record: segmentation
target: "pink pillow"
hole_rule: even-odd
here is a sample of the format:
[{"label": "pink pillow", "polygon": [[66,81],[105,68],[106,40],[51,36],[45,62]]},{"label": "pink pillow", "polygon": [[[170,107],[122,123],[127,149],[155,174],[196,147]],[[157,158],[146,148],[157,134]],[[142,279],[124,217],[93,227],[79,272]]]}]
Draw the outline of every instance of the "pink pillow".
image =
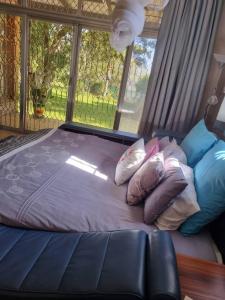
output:
[{"label": "pink pillow", "polygon": [[162,179],[164,174],[164,162],[163,153],[159,153],[154,156],[149,158],[137,171],[133,176],[130,181],[128,186],[127,197],[127,203],[130,205],[136,205],[140,203],[159,183]]},{"label": "pink pillow", "polygon": [[145,146],[145,150],[146,154],[145,158],[144,162],[145,161],[149,158],[153,156],[159,152],[159,141],[157,137],[155,138],[154,138],[149,141],[148,142]]},{"label": "pink pillow", "polygon": [[[165,150],[164,149],[164,148],[171,144],[170,138],[167,136],[164,137],[159,140],[159,151]],[[173,138],[172,143],[175,142],[176,144],[176,142]]]}]

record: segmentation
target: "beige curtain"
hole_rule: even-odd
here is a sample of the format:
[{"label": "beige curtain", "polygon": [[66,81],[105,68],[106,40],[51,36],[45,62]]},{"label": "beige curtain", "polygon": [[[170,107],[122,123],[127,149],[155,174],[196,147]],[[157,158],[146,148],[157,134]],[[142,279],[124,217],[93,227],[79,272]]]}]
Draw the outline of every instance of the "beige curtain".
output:
[{"label": "beige curtain", "polygon": [[222,7],[224,0],[171,0],[165,10],[157,42],[156,51],[148,87],[145,105],[139,132],[146,135],[150,135],[154,129],[162,129],[172,131],[179,133],[186,133],[193,125],[197,120],[198,112],[209,67],[215,35]]}]

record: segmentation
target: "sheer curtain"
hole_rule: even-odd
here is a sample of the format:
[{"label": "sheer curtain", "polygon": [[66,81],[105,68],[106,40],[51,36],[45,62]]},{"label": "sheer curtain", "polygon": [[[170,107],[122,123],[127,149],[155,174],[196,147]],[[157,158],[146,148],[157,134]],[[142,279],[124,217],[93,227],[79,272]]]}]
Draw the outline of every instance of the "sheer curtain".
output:
[{"label": "sheer curtain", "polygon": [[175,131],[179,133],[184,133],[188,131],[196,121],[205,83],[211,57],[215,35],[222,7],[224,0],[171,0],[165,9],[159,34],[156,49],[155,57],[149,82],[144,111],[140,125],[139,132],[146,135],[150,135],[154,129],[158,128],[162,129]]}]

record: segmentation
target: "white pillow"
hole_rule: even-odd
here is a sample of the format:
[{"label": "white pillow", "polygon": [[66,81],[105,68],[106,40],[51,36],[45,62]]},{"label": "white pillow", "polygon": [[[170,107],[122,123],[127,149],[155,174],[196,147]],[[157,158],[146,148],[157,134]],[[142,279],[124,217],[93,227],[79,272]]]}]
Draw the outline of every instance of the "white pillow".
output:
[{"label": "white pillow", "polygon": [[115,181],[117,185],[120,185],[124,183],[129,179],[132,177],[132,176],[142,164],[145,158],[146,154],[145,149],[143,137],[127,149],[120,159],[116,167],[115,177]]},{"label": "white pillow", "polygon": [[194,184],[194,177],[192,168],[180,163],[181,168],[183,172],[185,178],[188,183],[187,187],[178,196],[174,198],[174,202],[167,210],[162,213],[156,221],[155,224],[160,230],[177,230],[184,221],[189,217],[200,210],[200,208],[197,201],[197,197]]}]

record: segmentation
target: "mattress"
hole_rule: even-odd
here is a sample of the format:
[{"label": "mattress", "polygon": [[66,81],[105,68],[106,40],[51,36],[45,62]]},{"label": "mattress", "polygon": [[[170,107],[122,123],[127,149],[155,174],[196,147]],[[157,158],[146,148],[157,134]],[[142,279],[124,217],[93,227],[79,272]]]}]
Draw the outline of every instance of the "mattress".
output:
[{"label": "mattress", "polygon": [[[126,150],[127,146],[100,138],[92,135],[85,135],[64,131],[60,129],[41,132],[33,135],[29,135],[24,138],[9,140],[2,142],[0,162],[0,177],[1,181],[0,196],[0,223],[12,226],[61,232],[81,232],[106,231],[130,229],[144,230],[148,233],[155,229],[155,227],[146,225],[143,220],[143,206],[128,206],[126,200],[127,184],[117,187],[114,182],[114,177],[116,165],[122,153]],[[210,235],[206,232],[190,237],[184,237],[178,232],[171,232],[176,251],[180,253],[210,260],[216,259]]]}]

